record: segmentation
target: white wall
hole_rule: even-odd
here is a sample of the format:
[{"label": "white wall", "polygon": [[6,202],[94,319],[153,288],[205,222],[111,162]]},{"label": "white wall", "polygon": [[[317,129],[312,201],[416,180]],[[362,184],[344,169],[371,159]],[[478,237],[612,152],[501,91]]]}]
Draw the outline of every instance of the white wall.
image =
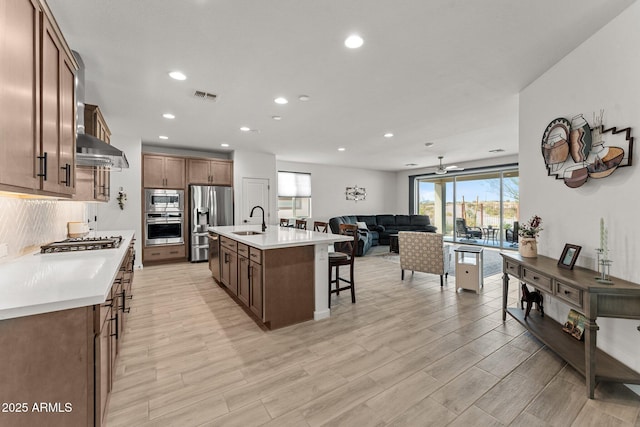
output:
[{"label": "white wall", "polygon": [[[126,153],[130,168],[117,172],[111,172],[110,176],[111,196],[108,203],[95,203],[95,209],[98,219],[96,225],[97,231],[122,230],[135,230],[136,240],[135,246],[136,254],[136,263],[139,267],[142,262],[142,206],[141,171],[142,167],[141,158],[141,139],[122,137],[114,134],[111,139],[111,143]],[[120,209],[117,200],[118,192],[121,187],[127,193],[127,200],[123,210]]]},{"label": "white wall", "polygon": [[[613,261],[610,272],[614,276],[640,284],[640,229],[637,225],[640,200],[637,195],[640,176],[636,153],[633,166],[619,169],[610,176],[601,180],[591,179],[578,189],[573,189],[547,175],[540,148],[543,131],[549,122],[557,117],[569,118],[581,112],[589,122],[594,111],[605,110],[605,126],[631,127],[637,138],[640,128],[640,57],[637,50],[640,44],[640,3],[635,3],[520,93],[519,134],[521,219],[524,221],[534,214],[542,216],[544,229],[540,236],[538,245],[539,253],[554,258],[559,257],[566,242],[583,246],[577,264],[595,269],[594,255],[599,243],[599,219],[603,217],[609,229],[610,256]],[[640,321],[606,319],[599,319],[598,347],[640,372],[640,334],[636,329]],[[569,308],[558,304],[548,304],[545,300],[545,313],[563,323]]]},{"label": "white wall", "polygon": [[242,224],[241,205],[242,207],[242,186],[243,178],[260,178],[269,180],[270,190],[269,198],[270,198],[268,210],[264,205],[266,217],[265,222],[268,224],[275,224],[278,222],[277,218],[276,189],[277,185],[276,164],[276,160],[274,154],[243,151],[234,151],[233,155],[234,165],[234,224]]},{"label": "white wall", "polygon": [[[277,170],[311,173],[312,189],[312,216],[310,220],[327,221],[330,217],[346,215],[389,214],[401,213],[405,211],[398,211],[396,205],[396,173],[316,164],[277,161]],[[356,186],[365,188],[367,193],[366,199],[358,202],[346,200],[345,188]]]}]

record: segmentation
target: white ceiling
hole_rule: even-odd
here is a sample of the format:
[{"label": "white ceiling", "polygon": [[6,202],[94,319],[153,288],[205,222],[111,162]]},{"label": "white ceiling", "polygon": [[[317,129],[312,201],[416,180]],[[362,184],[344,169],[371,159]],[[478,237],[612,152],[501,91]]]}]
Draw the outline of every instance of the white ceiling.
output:
[{"label": "white ceiling", "polygon": [[[390,171],[407,169],[406,163],[416,163],[420,167],[437,165],[437,155],[444,155],[446,164],[518,153],[518,93],[635,0],[400,0],[47,0],[71,48],[80,53],[86,65],[86,102],[100,105],[113,135],[140,138],[143,143],[201,150],[247,150],[274,153],[280,160],[362,167]],[[342,42],[354,31],[365,39],[361,49],[347,49]],[[192,96],[196,89],[216,93],[217,102],[206,102]],[[168,71],[182,70],[189,79],[181,82],[169,78]],[[286,96],[290,102],[283,106],[272,102],[278,96]],[[165,111],[176,115],[175,121],[162,118]],[[260,132],[241,132],[238,128],[245,125]],[[506,152],[496,155],[487,151],[500,147]],[[302,93],[312,98],[306,103],[297,99]],[[394,138],[383,138],[385,132],[394,132]],[[158,140],[159,135],[169,135],[168,141]],[[426,149],[425,142],[434,142],[435,146]],[[229,149],[221,149],[220,143],[229,143]],[[272,120],[273,115],[283,116],[281,121]]]}]

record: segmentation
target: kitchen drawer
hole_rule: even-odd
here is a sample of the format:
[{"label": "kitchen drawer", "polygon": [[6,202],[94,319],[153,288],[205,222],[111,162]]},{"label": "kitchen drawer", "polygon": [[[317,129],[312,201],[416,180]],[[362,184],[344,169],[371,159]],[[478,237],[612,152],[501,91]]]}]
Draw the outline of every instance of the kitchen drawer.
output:
[{"label": "kitchen drawer", "polygon": [[226,248],[232,251],[237,251],[237,245],[238,245],[237,241],[231,239],[223,236],[221,236],[220,239],[221,245]]},{"label": "kitchen drawer", "polygon": [[539,289],[548,291],[552,293],[552,287],[550,278],[537,272],[530,270],[524,266],[522,269],[522,280],[535,287]]},{"label": "kitchen drawer", "polygon": [[556,288],[555,293],[558,298],[578,308],[583,308],[583,291],[570,286],[564,284],[560,282],[556,282],[555,285]]},{"label": "kitchen drawer", "polygon": [[247,257],[249,257],[249,246],[246,245],[241,243],[238,243],[237,246],[237,253],[242,256]]},{"label": "kitchen drawer", "polygon": [[186,255],[185,249],[185,245],[169,245],[165,246],[147,247],[143,248],[144,261],[157,261],[181,258],[184,258]]},{"label": "kitchen drawer", "polygon": [[506,272],[511,275],[517,278],[520,278],[520,265],[516,263],[512,262],[508,260],[505,260],[506,266]]},{"label": "kitchen drawer", "polygon": [[258,249],[251,247],[250,248],[250,254],[249,256],[251,260],[259,264],[263,263],[262,262],[262,251]]}]

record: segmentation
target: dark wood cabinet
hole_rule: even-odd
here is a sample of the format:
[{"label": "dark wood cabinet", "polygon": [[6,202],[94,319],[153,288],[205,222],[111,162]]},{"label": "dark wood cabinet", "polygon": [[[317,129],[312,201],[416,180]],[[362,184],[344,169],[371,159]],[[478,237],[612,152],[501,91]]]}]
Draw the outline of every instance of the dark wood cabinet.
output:
[{"label": "dark wood cabinet", "polygon": [[188,167],[188,183],[191,184],[213,185],[226,186],[232,186],[233,176],[233,164],[230,160],[198,159],[190,158],[187,163]]},{"label": "dark wood cabinet", "polygon": [[176,157],[152,154],[143,154],[143,186],[146,188],[165,188],[184,189],[185,185],[185,159],[180,157]]},{"label": "dark wood cabinet", "polygon": [[262,266],[258,263],[250,259],[249,264],[249,273],[250,295],[250,301],[249,308],[261,321],[263,318],[263,279],[263,273]]},{"label": "dark wood cabinet", "polygon": [[17,0],[3,4],[0,20],[0,69],[0,141],[0,190],[70,197],[75,191],[75,74],[77,65],[56,24],[54,19],[45,3],[29,0]]},{"label": "dark wood cabinet", "polygon": [[[108,202],[111,194],[110,181],[110,169],[101,167],[77,166],[76,171],[76,193],[73,200]],[[84,120],[85,122],[85,133],[96,137],[109,145],[111,133],[99,107],[95,105],[85,104]]]}]

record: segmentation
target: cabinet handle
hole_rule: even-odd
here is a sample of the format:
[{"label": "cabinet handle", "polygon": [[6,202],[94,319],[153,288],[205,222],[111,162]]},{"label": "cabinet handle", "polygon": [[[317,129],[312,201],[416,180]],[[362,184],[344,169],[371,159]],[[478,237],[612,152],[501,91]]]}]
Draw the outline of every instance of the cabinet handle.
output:
[{"label": "cabinet handle", "polygon": [[161,255],[161,253],[151,253],[151,255],[157,256]]},{"label": "cabinet handle", "polygon": [[65,184],[66,187],[69,187],[71,185],[70,180],[70,166],[67,162],[64,167],[60,167],[60,169],[65,171],[65,176],[64,180],[61,181],[61,183]]},{"label": "cabinet handle", "polygon": [[170,251],[170,254],[177,254],[180,252],[176,251]]},{"label": "cabinet handle", "polygon": [[42,161],[41,162],[40,164],[41,168],[40,167],[41,172],[36,175],[43,178],[45,182],[47,179],[47,157],[48,155],[46,151],[44,154],[43,152],[43,156],[37,156],[37,158]]},{"label": "cabinet handle", "polygon": [[567,290],[564,290],[564,294],[566,295],[571,294],[571,292]]},{"label": "cabinet handle", "polygon": [[118,341],[119,337],[119,324],[118,317],[117,315],[113,317],[108,320],[113,321],[115,320],[115,333],[109,335],[111,336],[115,336]]},{"label": "cabinet handle", "polygon": [[539,280],[539,277],[534,275],[533,278],[533,280]]}]

